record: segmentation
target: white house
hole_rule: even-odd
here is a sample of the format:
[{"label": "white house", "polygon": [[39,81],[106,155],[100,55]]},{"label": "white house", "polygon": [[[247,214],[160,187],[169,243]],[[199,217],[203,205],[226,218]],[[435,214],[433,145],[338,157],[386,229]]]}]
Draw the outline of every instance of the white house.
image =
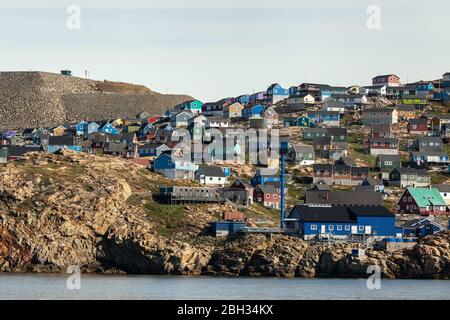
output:
[{"label": "white house", "polygon": [[221,168],[217,166],[199,165],[199,167],[195,174],[195,180],[204,185],[211,185],[220,186],[224,187],[225,186],[227,182],[227,178]]},{"label": "white house", "polygon": [[346,106],[342,103],[340,101],[336,101],[328,99],[323,105],[322,107],[322,111],[331,111],[335,112],[344,113],[346,110]]},{"label": "white house", "polygon": [[311,104],[314,104],[315,102],[315,97],[310,94],[305,93],[305,94],[293,96],[288,98],[288,105]]},{"label": "white house", "polygon": [[450,206],[450,185],[446,184],[439,184],[437,185],[432,185],[432,188],[434,188],[438,189],[447,206]]}]

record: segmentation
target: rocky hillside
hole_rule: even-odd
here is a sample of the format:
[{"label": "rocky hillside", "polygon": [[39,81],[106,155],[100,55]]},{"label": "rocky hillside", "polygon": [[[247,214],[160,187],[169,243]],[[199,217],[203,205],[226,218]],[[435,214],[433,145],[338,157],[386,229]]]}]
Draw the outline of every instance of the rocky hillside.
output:
[{"label": "rocky hillside", "polygon": [[154,113],[160,113],[191,98],[187,96],[177,95],[163,95],[152,91],[144,86],[106,81],[97,81],[42,72],[0,72],[0,129],[19,129],[27,127],[50,126],[72,121],[85,120],[100,120],[126,116],[131,117],[142,111],[148,111]]},{"label": "rocky hillside", "polygon": [[137,274],[234,275],[296,277],[365,277],[368,265],[380,265],[384,278],[450,278],[450,233],[423,239],[414,249],[393,254],[372,250],[363,258],[355,258],[350,255],[351,245],[311,245],[295,237],[275,236],[271,239],[258,235],[219,239],[209,235],[208,222],[217,219],[223,210],[230,209],[223,206],[165,206],[153,202],[151,194],[156,191],[159,184],[169,184],[174,183],[122,159],[65,152],[61,155],[33,154],[20,161],[0,166],[0,272],[64,272],[69,265],[79,265],[84,272],[123,272]]}]

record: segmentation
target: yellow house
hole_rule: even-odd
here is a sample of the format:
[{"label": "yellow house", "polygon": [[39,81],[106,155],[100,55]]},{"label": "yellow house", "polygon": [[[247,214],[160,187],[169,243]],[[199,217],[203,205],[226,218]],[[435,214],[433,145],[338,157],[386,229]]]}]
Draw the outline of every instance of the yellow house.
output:
[{"label": "yellow house", "polygon": [[123,119],[119,118],[115,119],[112,123],[113,126],[115,127],[122,126],[124,122],[123,123]]},{"label": "yellow house", "polygon": [[53,129],[53,136],[63,136],[65,134],[66,128],[62,126],[59,126]]},{"label": "yellow house", "polygon": [[398,115],[399,118],[408,120],[416,117],[416,113],[415,106],[413,105],[401,104],[396,107]]},{"label": "yellow house", "polygon": [[227,118],[238,118],[242,116],[242,111],[244,108],[244,107],[241,103],[237,102],[236,102],[224,107],[224,117]]}]

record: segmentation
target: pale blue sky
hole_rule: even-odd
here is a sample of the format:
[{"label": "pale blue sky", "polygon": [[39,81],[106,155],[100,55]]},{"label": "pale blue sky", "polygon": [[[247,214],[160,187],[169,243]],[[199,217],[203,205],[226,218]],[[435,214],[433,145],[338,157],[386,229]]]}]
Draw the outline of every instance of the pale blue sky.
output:
[{"label": "pale blue sky", "polygon": [[[189,94],[205,101],[214,101],[226,96],[234,96],[264,89],[273,82],[278,82],[287,87],[307,81],[336,85],[369,84],[373,75],[396,72],[403,80],[437,79],[450,70],[450,34],[448,30],[450,3],[443,0],[411,1],[403,0],[321,0],[310,1],[288,0],[269,1],[263,0],[132,0],[125,1],[110,0],[15,0],[0,4],[0,70],[36,70],[56,72],[67,67],[79,76],[84,76],[84,70],[89,70],[90,78],[117,80],[147,85],[156,91]],[[66,7],[72,3],[81,7],[81,30],[68,30]],[[369,5],[378,5],[381,10],[381,30],[370,30],[366,27],[367,15],[366,10]]]}]

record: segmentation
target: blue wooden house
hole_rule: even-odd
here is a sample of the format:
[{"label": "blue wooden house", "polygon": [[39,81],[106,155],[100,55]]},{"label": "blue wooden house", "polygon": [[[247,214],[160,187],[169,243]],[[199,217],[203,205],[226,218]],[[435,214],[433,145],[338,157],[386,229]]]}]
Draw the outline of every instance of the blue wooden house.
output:
[{"label": "blue wooden house", "polygon": [[108,123],[104,123],[98,127],[98,132],[107,133],[115,135],[119,134],[119,130],[112,125],[111,123],[107,122]]},{"label": "blue wooden house", "polygon": [[266,94],[266,101],[272,104],[276,104],[278,102],[288,98],[289,96],[289,89],[287,89],[283,88],[280,84],[276,83],[274,84],[273,84],[267,89]]},{"label": "blue wooden house", "polygon": [[167,178],[172,179],[188,179],[193,180],[196,172],[199,166],[190,161],[185,159],[179,155],[172,155],[171,152],[164,152],[158,157],[154,160],[152,169],[156,172],[161,174]]},{"label": "blue wooden house", "polygon": [[242,95],[240,96],[239,96],[235,98],[235,102],[239,102],[240,104],[244,105],[244,106],[248,104],[250,99],[250,95]]},{"label": "blue wooden house", "polygon": [[139,145],[138,148],[138,153],[139,157],[157,157],[161,155],[161,154],[170,150],[171,150],[168,146],[164,144],[150,143],[145,143],[147,144]]},{"label": "blue wooden house", "polygon": [[429,235],[433,235],[437,233],[445,231],[445,227],[440,224],[429,217],[425,218],[413,219],[400,226],[402,228],[404,237],[418,237],[420,238]]},{"label": "blue wooden house", "polygon": [[52,153],[53,153],[60,150],[66,149],[78,152],[82,152],[82,146],[76,144],[75,139],[74,137],[70,136],[50,136],[48,142],[47,152]]},{"label": "blue wooden house", "polygon": [[260,104],[259,104],[252,106],[248,106],[243,109],[242,114],[243,118],[244,118],[247,120],[254,117],[262,117],[262,115],[264,111],[264,106]]},{"label": "blue wooden house", "polygon": [[218,236],[227,236],[230,234],[241,232],[246,226],[245,222],[235,221],[216,221],[210,223],[213,235]]},{"label": "blue wooden house", "polygon": [[85,121],[81,121],[77,123],[75,127],[76,129],[76,135],[78,136],[82,136],[84,133],[85,131],[85,127],[89,124]]},{"label": "blue wooden house", "polygon": [[281,177],[277,169],[265,168],[261,168],[257,170],[255,174],[251,180],[251,184],[255,187],[259,185],[263,186],[266,182],[281,182]]},{"label": "blue wooden house", "polygon": [[138,134],[139,138],[144,139],[145,139],[150,132],[156,132],[156,127],[151,123],[150,122],[142,124],[141,128],[139,129]]},{"label": "blue wooden house", "polygon": [[100,125],[98,123],[94,122],[91,122],[84,126],[83,136],[84,135],[86,137],[90,134],[97,132],[98,132]]},{"label": "blue wooden house", "polygon": [[402,233],[401,229],[396,227],[395,222],[395,215],[383,206],[341,206],[323,205],[319,206],[309,205],[297,205],[292,210],[285,221],[287,228],[302,236],[306,240],[314,238],[331,238],[342,239],[366,237],[384,238],[389,237],[401,237]]}]

